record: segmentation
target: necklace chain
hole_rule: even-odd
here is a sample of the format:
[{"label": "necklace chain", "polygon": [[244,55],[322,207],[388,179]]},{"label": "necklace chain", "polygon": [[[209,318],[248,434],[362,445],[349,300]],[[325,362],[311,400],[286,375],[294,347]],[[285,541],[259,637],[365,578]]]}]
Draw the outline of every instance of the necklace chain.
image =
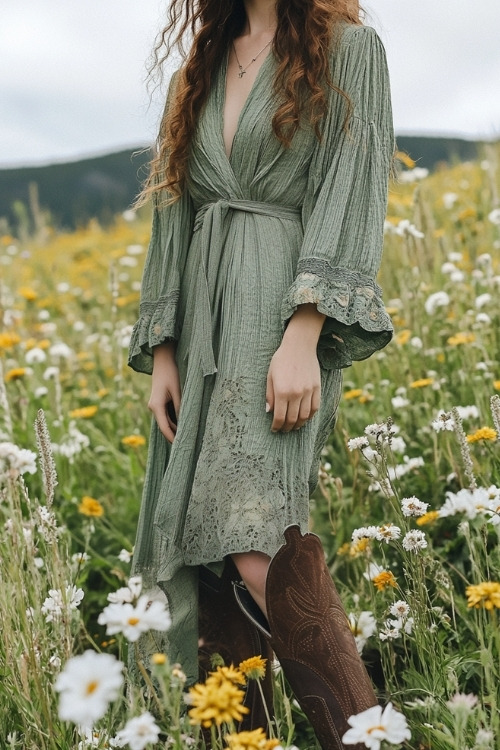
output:
[{"label": "necklace chain", "polygon": [[235,54],[236,60],[239,69],[238,78],[242,78],[251,64],[255,62],[260,55],[266,50],[268,46],[272,43],[273,39],[271,39],[251,60],[244,69],[238,58],[234,41],[232,42],[233,48]]}]

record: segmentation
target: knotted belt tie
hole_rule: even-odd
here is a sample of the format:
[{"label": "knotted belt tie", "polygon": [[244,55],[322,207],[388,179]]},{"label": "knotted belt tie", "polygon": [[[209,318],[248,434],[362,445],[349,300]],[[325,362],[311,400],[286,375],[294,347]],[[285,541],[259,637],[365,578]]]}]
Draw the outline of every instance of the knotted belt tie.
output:
[{"label": "knotted belt tie", "polygon": [[195,330],[200,332],[201,343],[201,365],[203,376],[211,375],[217,371],[213,349],[212,334],[212,321],[211,304],[207,274],[209,261],[219,261],[222,250],[223,225],[229,211],[239,211],[295,221],[301,221],[301,211],[295,208],[268,203],[241,199],[222,199],[217,201],[203,204],[196,213],[193,231],[201,230],[201,254],[197,287],[200,292],[200,298],[196,300],[193,324]]}]

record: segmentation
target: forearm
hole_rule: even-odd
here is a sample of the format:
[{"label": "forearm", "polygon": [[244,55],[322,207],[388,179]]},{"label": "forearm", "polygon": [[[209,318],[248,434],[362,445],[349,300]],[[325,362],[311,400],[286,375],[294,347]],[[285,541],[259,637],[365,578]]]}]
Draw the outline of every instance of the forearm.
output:
[{"label": "forearm", "polygon": [[158,345],[154,346],[152,350],[154,362],[161,359],[170,359],[175,356],[177,342],[173,340],[167,340]]},{"label": "forearm", "polygon": [[307,303],[299,305],[289,321],[282,340],[291,343],[305,345],[309,344],[312,349],[316,347],[322,328],[326,316],[318,311],[315,304],[311,303]]}]

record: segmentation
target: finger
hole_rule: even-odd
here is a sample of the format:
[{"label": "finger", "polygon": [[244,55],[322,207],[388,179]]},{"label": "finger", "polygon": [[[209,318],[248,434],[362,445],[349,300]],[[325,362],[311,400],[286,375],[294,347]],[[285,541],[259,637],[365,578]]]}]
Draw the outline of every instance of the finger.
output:
[{"label": "finger", "polygon": [[165,409],[165,405],[150,405],[149,407],[152,412],[156,422],[160,431],[169,442],[172,443],[174,439],[175,435],[171,428]]},{"label": "finger", "polygon": [[181,401],[181,395],[180,388],[172,388],[172,398],[175,414],[178,422],[180,409]]},{"label": "finger", "polygon": [[295,426],[299,417],[299,415],[301,404],[301,399],[296,397],[288,401],[288,403],[285,422],[283,426],[283,431],[288,432],[292,430]]},{"label": "finger", "polygon": [[170,428],[174,434],[177,432],[177,425],[176,421],[172,420],[172,419],[168,413],[167,415],[167,420]]},{"label": "finger", "polygon": [[272,376],[269,370],[268,372],[266,386],[266,411],[269,412],[273,411],[275,398],[274,397],[274,392]]},{"label": "finger", "polygon": [[281,430],[284,424],[286,419],[288,402],[286,397],[276,394],[275,397],[273,413],[273,421],[270,429],[274,432]]},{"label": "finger", "polygon": [[311,412],[310,416],[312,417],[319,410],[321,401],[321,389],[322,388],[318,387],[313,390],[311,401]]},{"label": "finger", "polygon": [[301,428],[313,415],[311,406],[312,402],[312,398],[307,396],[302,399],[300,406],[299,414],[296,422],[293,429],[297,430]]}]

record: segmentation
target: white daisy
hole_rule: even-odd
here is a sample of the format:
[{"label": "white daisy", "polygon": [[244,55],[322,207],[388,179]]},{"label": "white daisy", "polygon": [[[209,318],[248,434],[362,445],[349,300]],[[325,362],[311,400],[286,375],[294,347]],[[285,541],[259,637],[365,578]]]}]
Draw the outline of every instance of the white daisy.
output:
[{"label": "white daisy", "polygon": [[349,451],[353,451],[355,450],[369,445],[368,439],[365,435],[360,437],[356,437],[349,440],[347,444]]},{"label": "white daisy", "polygon": [[434,315],[438,307],[445,307],[449,305],[450,301],[449,295],[443,291],[439,291],[430,295],[427,299],[424,305],[426,311],[428,315]]},{"label": "white daisy", "polygon": [[74,722],[84,728],[91,728],[96,721],[103,717],[108,708],[108,704],[117,698],[123,683],[122,669],[125,665],[110,654],[99,654],[88,649],[84,654],[70,658],[56,680],[55,688],[60,694],[60,698],[58,714],[60,719]]},{"label": "white daisy", "polygon": [[376,538],[379,531],[379,527],[375,526],[369,526],[367,527],[360,527],[356,529],[352,532],[352,541],[356,542],[363,538]]},{"label": "white daisy", "polygon": [[97,622],[107,626],[106,633],[110,635],[122,632],[127,640],[131,642],[137,641],[141,634],[150,630],[166,631],[171,623],[170,616],[163,602],[157,600],[153,602],[147,595],[143,595],[139,599],[135,607],[130,603],[113,603],[107,606],[100,614]]},{"label": "white daisy", "polygon": [[109,593],[107,597],[108,601],[115,603],[131,603],[139,597],[142,589],[142,580],[141,576],[134,576],[129,578],[127,587],[123,587],[114,592]]},{"label": "white daisy", "polygon": [[367,571],[362,575],[368,580],[373,580],[376,576],[385,571],[385,568],[373,562],[370,562]]},{"label": "white daisy", "polygon": [[407,617],[410,611],[410,607],[406,602],[402,600],[398,600],[391,606],[390,610],[390,614],[397,618],[401,618],[403,619]]},{"label": "white daisy", "polygon": [[500,208],[496,208],[488,214],[488,218],[490,222],[496,225],[500,225]]},{"label": "white daisy", "polygon": [[492,497],[490,493],[491,487],[489,490],[483,487],[479,487],[473,490],[464,488],[455,493],[448,491],[446,494],[446,500],[439,510],[440,517],[445,517],[461,513],[465,513],[466,517],[471,520],[477,517],[478,513],[487,512],[490,508]]},{"label": "white daisy", "polygon": [[122,549],[118,555],[118,559],[123,562],[128,563],[131,561],[132,555],[133,553],[125,549]]},{"label": "white daisy", "polygon": [[421,501],[413,495],[412,497],[404,498],[402,499],[401,504],[402,511],[404,516],[409,517],[418,517],[424,515],[427,511],[429,504]]},{"label": "white daisy", "polygon": [[115,738],[115,742],[120,746],[128,744],[131,750],[143,750],[150,743],[157,743],[159,738],[160,730],[156,724],[154,718],[151,713],[145,711],[141,716],[132,718],[128,721],[123,729],[118,732]]},{"label": "white daisy", "polygon": [[385,740],[390,743],[399,744],[412,737],[404,715],[394,709],[390,701],[383,711],[381,706],[374,706],[356,715],[349,717],[348,722],[351,728],[342,736],[343,743],[347,745],[362,743],[370,750],[380,750],[381,742]]},{"label": "white daisy", "polygon": [[385,541],[387,544],[391,541],[397,539],[401,536],[401,529],[397,526],[391,523],[383,525],[379,527],[375,538],[379,541]]},{"label": "white daisy", "polygon": [[454,713],[469,712],[478,704],[478,698],[473,694],[468,694],[457,692],[447,701],[446,706]]},{"label": "white daisy", "polygon": [[403,538],[402,543],[403,547],[406,551],[410,551],[416,553],[421,550],[426,548],[428,545],[427,541],[425,537],[425,533],[419,530],[410,530]]},{"label": "white daisy", "polygon": [[437,432],[444,431],[454,431],[455,427],[454,421],[451,413],[441,411],[436,418],[432,421],[431,425],[433,429]]},{"label": "white daisy", "polygon": [[46,355],[44,350],[38,347],[34,347],[26,352],[25,357],[26,362],[28,365],[42,363],[46,361]]},{"label": "white daisy", "polygon": [[350,628],[354,635],[358,652],[361,654],[368,638],[376,632],[377,627],[375,619],[371,611],[362,611],[357,618],[352,612],[348,614]]},{"label": "white daisy", "polygon": [[53,589],[49,590],[49,595],[42,604],[41,611],[45,616],[45,621],[48,622],[54,621],[63,615],[77,609],[84,596],[83,590],[71,584],[67,584],[64,594],[61,590]]}]

